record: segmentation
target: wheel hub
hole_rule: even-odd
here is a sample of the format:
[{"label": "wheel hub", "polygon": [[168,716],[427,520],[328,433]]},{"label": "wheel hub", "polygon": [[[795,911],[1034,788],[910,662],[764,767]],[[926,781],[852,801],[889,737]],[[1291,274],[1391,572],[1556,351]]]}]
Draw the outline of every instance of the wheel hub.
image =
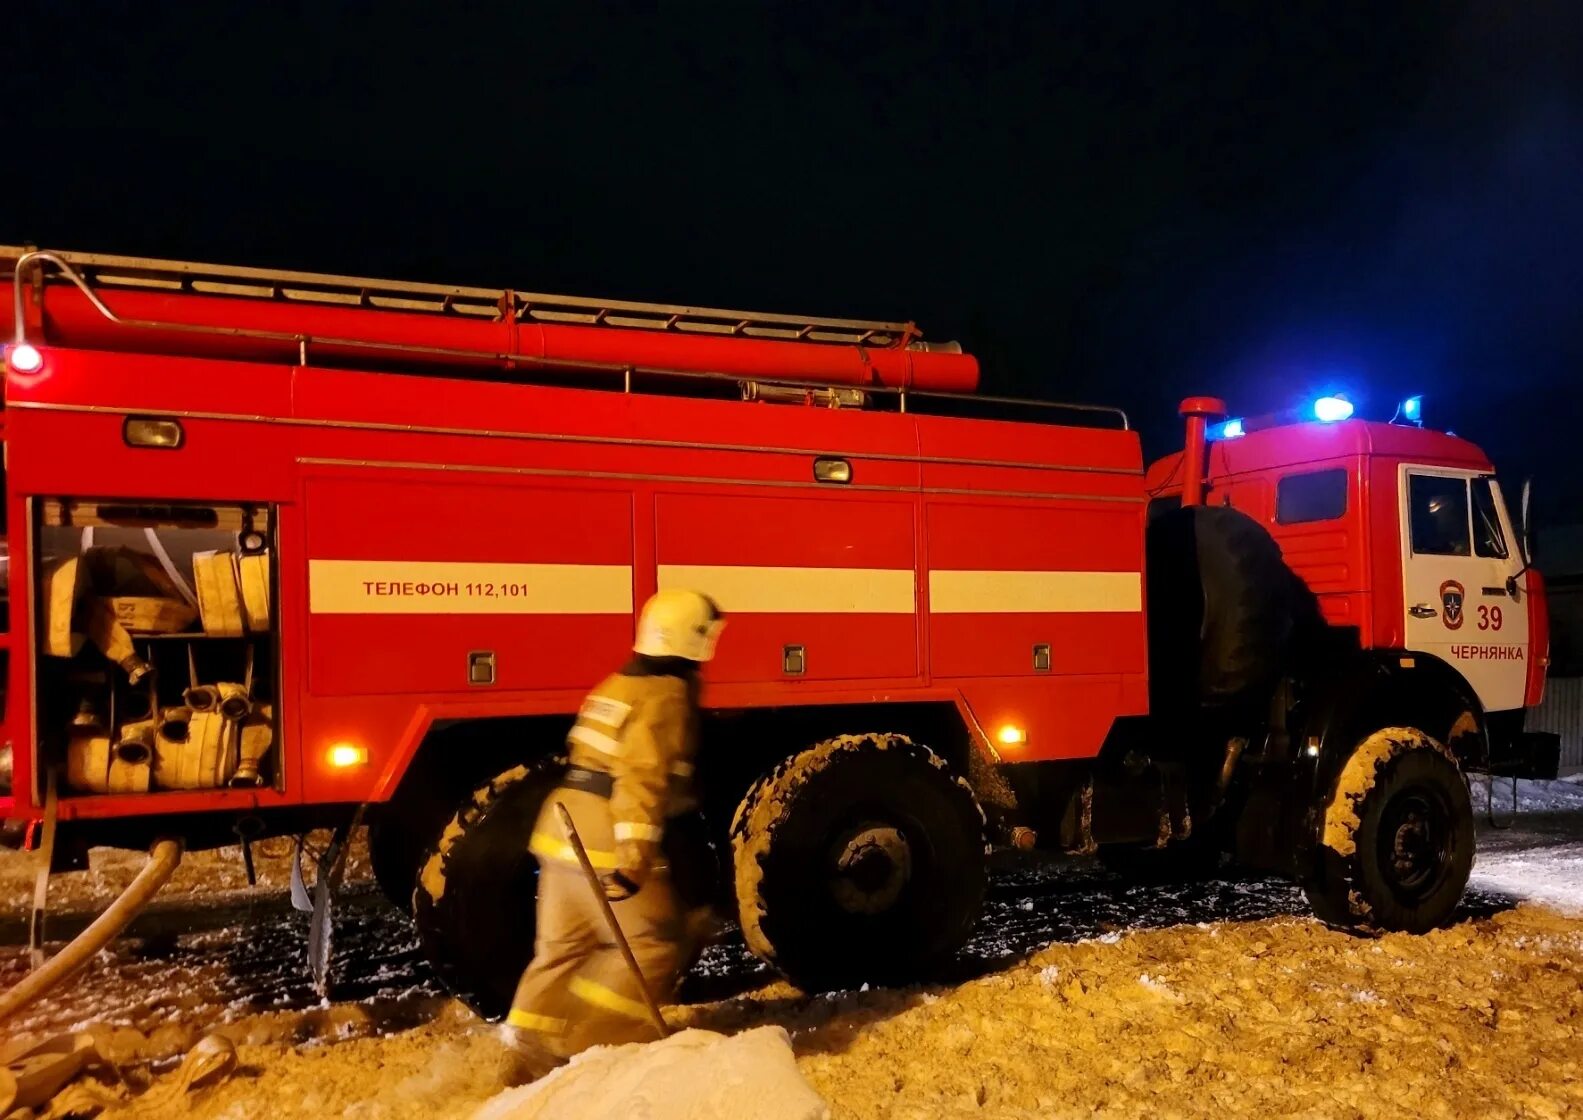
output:
[{"label": "wheel hub", "polygon": [[893,826],[867,823],[851,831],[835,844],[830,890],[839,906],[851,913],[870,914],[882,913],[896,903],[911,877],[912,857],[911,848],[905,836]]},{"label": "wheel hub", "polygon": [[1394,799],[1387,807],[1379,838],[1384,848],[1382,866],[1397,892],[1412,898],[1424,898],[1436,888],[1448,863],[1449,815],[1435,799],[1420,791],[1407,791]]}]

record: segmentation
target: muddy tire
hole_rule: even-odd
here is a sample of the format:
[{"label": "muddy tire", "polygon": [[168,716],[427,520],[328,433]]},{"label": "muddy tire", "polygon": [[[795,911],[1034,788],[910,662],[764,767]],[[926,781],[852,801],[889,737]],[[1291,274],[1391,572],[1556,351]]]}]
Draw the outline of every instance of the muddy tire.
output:
[{"label": "muddy tire", "polygon": [[1332,925],[1355,928],[1424,932],[1448,923],[1458,906],[1471,871],[1474,849],[1474,818],[1466,783],[1454,759],[1439,743],[1415,728],[1386,728],[1368,737],[1355,749],[1335,783],[1323,812],[1321,842],[1312,875],[1303,886],[1317,917]]},{"label": "muddy tire", "polygon": [[951,773],[939,756],[901,736],[872,734],[835,738],[800,753],[757,781],[739,806],[731,829],[738,914],[748,947],[806,991],[916,980],[948,960],[965,941],[979,913],[985,889],[985,818],[967,784]]},{"label": "muddy tire", "polygon": [[1152,520],[1146,536],[1148,584],[1150,668],[1155,710],[1224,706],[1264,698],[1285,663],[1291,638],[1303,609],[1299,599],[1301,585],[1285,563],[1278,544],[1256,521],[1231,507],[1197,506],[1170,511]]},{"label": "muddy tire", "polygon": [[400,909],[410,910],[417,869],[427,847],[433,843],[443,825],[443,817],[439,817],[434,827],[426,830],[411,826],[405,821],[381,817],[370,821],[368,828],[369,859],[375,880],[385,898]]},{"label": "muddy tire", "polygon": [[543,759],[508,770],[478,789],[450,821],[422,860],[412,895],[414,918],[425,953],[447,988],[485,1018],[496,1018],[508,1010],[517,980],[532,956],[538,868],[528,848],[533,826],[546,797],[556,787],[565,766],[561,759]]}]

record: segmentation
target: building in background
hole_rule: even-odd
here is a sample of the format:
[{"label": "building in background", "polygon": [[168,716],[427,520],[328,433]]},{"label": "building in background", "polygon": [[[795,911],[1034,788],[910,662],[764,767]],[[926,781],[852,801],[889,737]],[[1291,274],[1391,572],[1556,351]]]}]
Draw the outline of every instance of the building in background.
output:
[{"label": "building in background", "polygon": [[1583,769],[1583,524],[1546,528],[1535,543],[1540,567],[1546,575],[1552,626],[1551,663],[1544,704],[1529,714],[1527,726],[1530,730],[1552,731],[1561,734],[1561,773]]}]

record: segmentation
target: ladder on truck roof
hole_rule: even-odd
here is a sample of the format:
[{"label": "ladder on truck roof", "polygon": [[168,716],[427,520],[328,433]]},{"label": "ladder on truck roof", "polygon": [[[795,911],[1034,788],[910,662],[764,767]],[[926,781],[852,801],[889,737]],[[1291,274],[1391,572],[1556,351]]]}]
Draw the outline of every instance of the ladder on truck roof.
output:
[{"label": "ladder on truck roof", "polygon": [[[925,341],[915,323],[802,316],[544,294],[510,289],[478,288],[53,250],[0,245],[0,269],[13,274],[16,338],[22,341],[26,287],[75,286],[105,320],[116,324],[288,341],[305,348],[308,337],[268,330],[122,319],[97,295],[100,289],[136,290],[253,299],[287,305],[339,306],[458,317],[479,322],[499,322],[508,317],[520,323],[630,329],[962,355],[959,343]],[[634,373],[738,386],[744,398],[860,406],[871,398],[889,398],[898,410],[1051,422],[1056,413],[1068,414],[1065,421],[1129,430],[1130,423],[1123,409],[1107,406],[867,384],[856,387],[777,376],[756,376],[642,367],[626,363],[547,361],[528,355],[473,352],[410,344],[320,338],[312,340],[382,352],[458,359],[495,358],[544,366],[598,368],[623,373],[623,391],[632,392]],[[1007,416],[1008,410],[1031,411],[1032,415]]]},{"label": "ladder on truck roof", "polygon": [[[49,251],[48,257],[66,263],[92,287],[154,289],[295,303],[341,305],[419,313],[450,314],[495,321],[510,312],[523,321],[675,331],[845,345],[900,346],[921,341],[921,333],[914,323],[815,317],[556,295],[516,290],[437,285],[346,276],[85,253]],[[0,266],[11,272],[30,248],[0,245]],[[45,282],[70,282],[66,275],[46,275]]]}]

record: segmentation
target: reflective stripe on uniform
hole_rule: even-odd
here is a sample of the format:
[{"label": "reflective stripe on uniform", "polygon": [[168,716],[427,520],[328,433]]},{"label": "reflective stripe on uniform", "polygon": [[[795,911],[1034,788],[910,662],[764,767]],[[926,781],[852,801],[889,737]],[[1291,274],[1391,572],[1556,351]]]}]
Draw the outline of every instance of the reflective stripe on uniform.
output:
[{"label": "reflective stripe on uniform", "polygon": [[[536,855],[577,866],[579,862],[575,851],[571,844],[556,837],[540,831],[535,831],[530,838],[529,851]],[[600,870],[614,870],[618,865],[616,853],[586,848],[586,852],[593,867]]]},{"label": "reflective stripe on uniform", "polygon": [[619,741],[608,735],[583,724],[578,724],[571,729],[567,738],[571,741],[612,756],[620,754],[621,745]]},{"label": "reflective stripe on uniform", "polygon": [[618,842],[633,840],[641,840],[657,842],[661,840],[663,835],[663,829],[658,826],[643,822],[633,822],[623,821],[614,823],[613,828],[614,839]]},{"label": "reflective stripe on uniform", "polygon": [[533,1012],[512,1008],[507,1017],[507,1024],[512,1027],[530,1030],[540,1033],[558,1035],[563,1034],[567,1027],[567,1021]]},{"label": "reflective stripe on uniform", "polygon": [[580,717],[592,719],[619,729],[633,709],[631,704],[603,696],[591,695],[585,699],[579,713]]},{"label": "reflective stripe on uniform", "polygon": [[648,1007],[642,1002],[631,999],[603,985],[581,976],[572,978],[568,985],[568,992],[587,1003],[631,1018],[647,1022],[649,1018]]},{"label": "reflective stripe on uniform", "polygon": [[677,761],[671,765],[671,773],[675,776],[681,778],[688,778],[693,775],[695,768],[693,763],[685,761]]}]

